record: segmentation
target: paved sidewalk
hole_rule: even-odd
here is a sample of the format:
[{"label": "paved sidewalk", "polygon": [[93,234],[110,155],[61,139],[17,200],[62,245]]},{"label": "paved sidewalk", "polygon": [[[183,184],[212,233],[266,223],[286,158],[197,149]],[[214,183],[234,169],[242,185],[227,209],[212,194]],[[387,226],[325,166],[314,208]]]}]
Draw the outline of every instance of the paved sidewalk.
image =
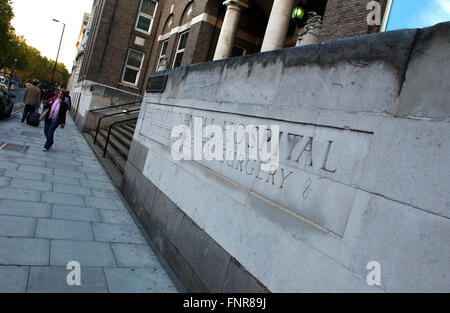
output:
[{"label": "paved sidewalk", "polygon": [[[72,120],[68,115],[66,129],[56,131],[54,148],[48,153],[42,151],[44,142],[43,122],[39,129],[20,123],[20,116],[0,121],[0,148],[2,142],[30,146],[25,153],[0,150],[0,292],[177,292],[173,283],[151,250],[120,197],[82,135],[75,127]],[[81,286],[68,286],[66,278],[70,271],[65,268],[71,260],[81,264]]]}]

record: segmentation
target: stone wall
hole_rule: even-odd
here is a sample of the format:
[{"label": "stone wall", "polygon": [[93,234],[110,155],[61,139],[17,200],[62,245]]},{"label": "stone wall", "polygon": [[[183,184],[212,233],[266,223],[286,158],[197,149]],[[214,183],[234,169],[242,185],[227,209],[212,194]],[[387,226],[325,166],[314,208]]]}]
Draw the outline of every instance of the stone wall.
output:
[{"label": "stone wall", "polygon": [[[111,106],[135,102],[141,101],[142,97],[125,91],[113,88],[89,81],[84,81],[77,89],[76,96],[74,97],[75,123],[80,130],[85,131],[96,129],[98,121],[99,115],[89,111],[96,109],[105,108]],[[132,106],[139,106],[139,102],[138,104],[132,104]],[[102,111],[102,113],[108,113],[108,111]],[[126,106],[122,108],[127,108]]]},{"label": "stone wall", "polygon": [[[450,232],[449,159],[450,151],[449,52],[450,22],[430,28],[383,33],[211,62],[170,70],[165,92],[145,94],[121,190],[154,242],[188,291],[319,292],[375,292],[450,291],[448,272],[450,251],[448,236]],[[193,117],[203,117],[206,124],[280,125],[280,166],[276,172],[262,172],[256,163],[237,161],[175,161],[171,155],[171,128],[180,124],[192,126]],[[381,264],[381,286],[369,286],[366,280],[368,273],[367,266],[372,260]]]}]

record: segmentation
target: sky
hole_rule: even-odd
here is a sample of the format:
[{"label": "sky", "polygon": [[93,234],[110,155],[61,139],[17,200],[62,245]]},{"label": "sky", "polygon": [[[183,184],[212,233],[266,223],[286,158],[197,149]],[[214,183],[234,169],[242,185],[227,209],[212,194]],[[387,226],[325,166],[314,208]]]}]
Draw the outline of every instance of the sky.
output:
[{"label": "sky", "polygon": [[387,26],[387,30],[394,30],[406,28],[420,28],[434,25],[441,22],[450,21],[450,0],[393,0],[393,4],[389,21]]},{"label": "sky", "polygon": [[91,12],[93,0],[13,0],[13,8],[15,16],[12,22],[17,34],[24,36],[28,44],[40,50],[43,55],[53,60],[57,59],[56,58],[63,28],[63,24],[52,21],[52,19],[56,19],[66,24],[61,50],[58,62],[64,63],[69,71],[71,72],[76,52],[76,44],[82,24],[83,14]]}]

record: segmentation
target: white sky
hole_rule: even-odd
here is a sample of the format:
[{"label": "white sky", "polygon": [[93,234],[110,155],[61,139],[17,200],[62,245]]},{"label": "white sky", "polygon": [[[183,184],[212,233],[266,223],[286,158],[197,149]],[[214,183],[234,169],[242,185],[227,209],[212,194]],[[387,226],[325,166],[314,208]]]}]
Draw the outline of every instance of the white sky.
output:
[{"label": "white sky", "polygon": [[25,37],[28,44],[40,50],[43,55],[55,61],[62,32],[63,24],[52,21],[52,19],[56,19],[66,24],[65,31],[58,62],[63,62],[71,73],[76,51],[76,44],[82,24],[83,14],[91,12],[93,0],[13,0],[13,6],[15,17],[12,22],[17,34]]}]

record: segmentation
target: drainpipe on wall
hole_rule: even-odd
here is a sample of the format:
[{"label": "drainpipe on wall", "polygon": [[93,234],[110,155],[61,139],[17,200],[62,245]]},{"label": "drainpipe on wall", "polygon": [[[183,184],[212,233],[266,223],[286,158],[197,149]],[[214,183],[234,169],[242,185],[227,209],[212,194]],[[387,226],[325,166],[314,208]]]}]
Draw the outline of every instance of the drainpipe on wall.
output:
[{"label": "drainpipe on wall", "polygon": [[[147,86],[146,80],[149,78],[147,76],[150,69],[151,66],[152,68],[153,63],[151,59],[152,54],[155,43],[156,40],[157,42],[157,36],[160,25],[162,15],[162,11],[160,11],[159,14],[157,25],[155,31],[153,40],[151,41],[151,45],[149,53],[147,66],[145,70],[144,79],[144,81],[142,85],[140,93],[141,95],[144,94]],[[160,46],[158,45],[156,45],[156,46]]]}]

